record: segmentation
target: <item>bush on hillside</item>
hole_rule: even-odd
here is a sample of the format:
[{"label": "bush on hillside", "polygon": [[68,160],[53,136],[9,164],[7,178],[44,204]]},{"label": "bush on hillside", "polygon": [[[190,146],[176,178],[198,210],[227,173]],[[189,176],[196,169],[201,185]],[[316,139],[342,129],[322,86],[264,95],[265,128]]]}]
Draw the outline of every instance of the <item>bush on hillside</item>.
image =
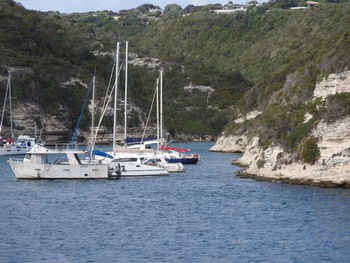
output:
[{"label": "bush on hillside", "polygon": [[302,141],[300,147],[300,156],[303,161],[307,163],[314,164],[320,156],[320,151],[317,144],[317,139],[313,137],[305,137]]}]

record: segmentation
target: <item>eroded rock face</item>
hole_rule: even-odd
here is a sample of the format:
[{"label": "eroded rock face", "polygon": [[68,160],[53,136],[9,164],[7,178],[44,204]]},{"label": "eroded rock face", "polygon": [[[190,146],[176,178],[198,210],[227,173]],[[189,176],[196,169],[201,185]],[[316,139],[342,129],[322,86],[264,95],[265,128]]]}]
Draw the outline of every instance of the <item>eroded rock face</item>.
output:
[{"label": "eroded rock face", "polygon": [[242,116],[234,120],[235,123],[241,123],[247,120],[250,120],[255,118],[263,112],[259,111],[255,111],[257,110],[253,111],[252,111],[248,113],[244,116]]},{"label": "eroded rock face", "polygon": [[161,63],[161,61],[160,60],[156,58],[145,57],[143,58],[134,58],[130,60],[129,59],[129,64],[133,65],[134,66],[144,67],[145,66],[151,69],[159,68]]},{"label": "eroded rock face", "polygon": [[323,79],[320,83],[316,84],[316,86],[314,92],[314,97],[320,97],[324,99],[325,98],[330,95],[333,95],[337,93],[341,93],[350,92],[350,71],[346,71],[338,74],[331,74],[326,78]]},{"label": "eroded rock face", "polygon": [[217,152],[244,152],[248,143],[248,137],[244,135],[240,136],[236,136],[232,135],[228,136],[223,135],[218,138],[218,139],[216,143],[213,147],[210,148],[210,151]]},{"label": "eroded rock face", "polygon": [[184,90],[187,91],[199,90],[200,92],[209,93],[209,94],[215,91],[216,90],[209,86],[194,85],[196,84],[190,83],[189,85],[184,87]]},{"label": "eroded rock face", "polygon": [[[35,127],[37,130],[37,135],[41,135],[39,134],[42,133],[42,139],[47,143],[66,143],[68,138],[72,135],[65,125],[66,122],[54,115],[45,114],[41,108],[38,105],[30,103],[25,103],[21,104],[14,105],[12,112],[14,127],[14,131],[15,135],[28,135],[35,136]],[[9,133],[9,127],[4,128],[4,134]],[[65,109],[61,109],[62,115],[64,120],[64,115]]]},{"label": "eroded rock face", "polygon": [[[262,149],[259,144],[259,138],[245,138],[244,143],[238,144],[237,140],[241,136],[234,136],[220,137],[217,143],[211,150],[232,152],[238,148],[244,153],[242,157],[232,162],[246,167],[240,172],[240,176],[252,178],[259,180],[274,180],[289,183],[306,184],[324,187],[345,187],[350,188],[350,116],[331,123],[327,123],[321,120],[311,131],[310,136],[317,138],[317,142],[320,153],[319,159],[313,164],[304,163],[297,158],[296,154],[287,153],[280,147],[272,145],[266,149]],[[350,92],[350,70],[339,74],[331,74],[316,86],[314,93],[314,97],[320,97],[324,99],[328,96],[338,93],[345,93]],[[304,122],[310,120],[312,115],[306,113]],[[249,116],[248,115],[234,121],[239,122],[246,120]],[[257,113],[252,111],[251,117],[255,118]]]},{"label": "eroded rock face", "polygon": [[285,153],[281,147],[271,146],[264,150],[258,145],[258,138],[254,138],[250,140],[243,156],[233,162],[248,167],[241,172],[241,176],[246,177],[263,180],[274,180],[291,183],[317,185],[323,187],[350,187],[350,118],[348,117],[331,124],[328,124],[321,121],[317,127],[312,131],[312,135],[318,138],[318,145],[320,149],[320,157],[314,165],[303,163],[294,156],[296,155]]}]

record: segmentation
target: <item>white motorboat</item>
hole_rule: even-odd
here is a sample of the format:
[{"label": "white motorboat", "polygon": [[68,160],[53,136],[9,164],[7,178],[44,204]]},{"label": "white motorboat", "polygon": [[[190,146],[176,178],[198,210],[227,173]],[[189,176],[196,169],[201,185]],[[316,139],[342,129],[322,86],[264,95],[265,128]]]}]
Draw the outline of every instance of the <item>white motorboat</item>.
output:
[{"label": "white motorboat", "polygon": [[65,149],[63,150],[49,149],[39,145],[35,145],[26,155],[24,159],[10,159],[8,161],[17,179],[104,179],[116,177],[118,176],[118,168],[111,170],[109,166],[96,161],[88,162],[86,159],[83,163],[80,159],[79,155],[85,155],[85,151]]},{"label": "white motorboat", "polygon": [[122,177],[148,176],[159,176],[168,175],[168,170],[164,167],[144,162],[140,154],[136,153],[124,152],[116,152],[113,158],[113,153],[108,153],[104,154],[96,149],[93,153],[96,160],[100,161],[101,163],[109,165],[115,163],[119,163],[120,175]]},{"label": "white motorboat", "polygon": [[146,158],[143,160],[142,161],[143,164],[152,165],[153,165],[164,168],[164,169],[170,173],[181,172],[185,171],[182,163],[169,163],[161,156],[159,157],[158,158],[156,154],[153,158]]}]

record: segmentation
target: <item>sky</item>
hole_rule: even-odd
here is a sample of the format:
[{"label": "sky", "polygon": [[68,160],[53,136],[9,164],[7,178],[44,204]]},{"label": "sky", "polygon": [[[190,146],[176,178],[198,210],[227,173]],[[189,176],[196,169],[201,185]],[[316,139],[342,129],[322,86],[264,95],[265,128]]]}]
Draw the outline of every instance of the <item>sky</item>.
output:
[{"label": "sky", "polygon": [[[218,3],[225,4],[229,1],[227,0],[163,0],[99,0],[17,0],[17,2],[20,2],[25,8],[30,9],[44,11],[58,11],[62,13],[80,12],[109,10],[116,11],[123,9],[127,9],[134,8],[141,5],[145,3],[149,3],[160,6],[162,9],[166,5],[175,3],[185,7],[190,4],[196,5],[204,5],[212,3]],[[232,2],[241,3],[246,1],[238,0]]]}]

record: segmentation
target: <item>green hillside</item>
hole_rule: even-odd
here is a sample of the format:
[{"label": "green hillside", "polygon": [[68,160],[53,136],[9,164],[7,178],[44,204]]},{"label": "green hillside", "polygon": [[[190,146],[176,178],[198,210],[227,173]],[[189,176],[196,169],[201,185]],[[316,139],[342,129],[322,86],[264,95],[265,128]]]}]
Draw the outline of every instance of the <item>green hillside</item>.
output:
[{"label": "green hillside", "polygon": [[[165,71],[165,126],[173,133],[183,132],[187,134],[217,134],[226,126],[226,132],[238,133],[248,129],[252,132],[259,133],[263,144],[268,144],[273,140],[293,149],[303,136],[293,136],[293,127],[297,126],[305,112],[315,106],[304,104],[312,95],[315,82],[332,72],[339,72],[348,68],[350,63],[350,3],[325,4],[302,10],[276,9],[277,4],[266,4],[229,15],[220,15],[210,12],[208,7],[194,8],[194,14],[184,15],[190,8],[181,10],[174,7],[155,19],[140,14],[142,9],[132,9],[129,14],[116,20],[102,12],[64,15],[56,13],[43,13],[26,10],[10,1],[0,0],[0,23],[6,26],[0,27],[0,58],[1,75],[5,75],[8,67],[31,68],[18,74],[14,79],[18,99],[36,102],[49,112],[56,113],[57,105],[65,105],[69,108],[71,116],[78,116],[85,90],[78,82],[68,88],[60,88],[61,84],[75,78],[87,83],[96,67],[101,95],[106,85],[113,60],[108,54],[114,51],[116,41],[130,40],[130,51],[141,57],[159,58]],[[130,66],[130,98],[142,111],[144,116],[149,107],[158,70],[146,67]],[[252,110],[263,110],[264,114],[253,122],[245,122],[241,125],[229,123],[233,118]],[[197,89],[183,90],[189,84],[204,86],[214,90],[209,93]]]},{"label": "green hillside", "polygon": [[[234,83],[237,78],[233,77],[227,90],[233,92],[234,96],[230,97],[225,96],[220,98],[221,102],[228,100],[235,105],[230,117],[235,118],[238,113],[244,113],[254,110],[262,110],[263,114],[253,121],[247,121],[241,124],[230,123],[226,127],[226,132],[239,134],[245,131],[259,135],[261,145],[268,145],[273,142],[283,145],[287,149],[293,150],[302,139],[308,134],[315,119],[310,120],[309,124],[301,125],[306,111],[311,111],[316,107],[311,103],[306,103],[312,96],[315,83],[332,72],[342,72],[350,67],[350,6],[348,2],[342,4],[326,4],[302,10],[275,9],[268,5],[252,8],[245,12],[241,12],[231,15],[218,15],[206,12],[202,12],[161,22],[148,27],[140,34],[135,36],[139,53],[161,58],[165,60],[174,60],[200,73],[200,67],[208,69],[214,74],[219,71],[221,75],[229,76],[238,75],[251,84],[238,90]],[[323,118],[333,114],[330,109],[319,110],[315,115]],[[343,98],[334,98],[332,103],[346,105]],[[335,117],[345,116],[349,111],[344,110]],[[212,85],[222,94],[225,90],[221,90],[216,84]]]}]

